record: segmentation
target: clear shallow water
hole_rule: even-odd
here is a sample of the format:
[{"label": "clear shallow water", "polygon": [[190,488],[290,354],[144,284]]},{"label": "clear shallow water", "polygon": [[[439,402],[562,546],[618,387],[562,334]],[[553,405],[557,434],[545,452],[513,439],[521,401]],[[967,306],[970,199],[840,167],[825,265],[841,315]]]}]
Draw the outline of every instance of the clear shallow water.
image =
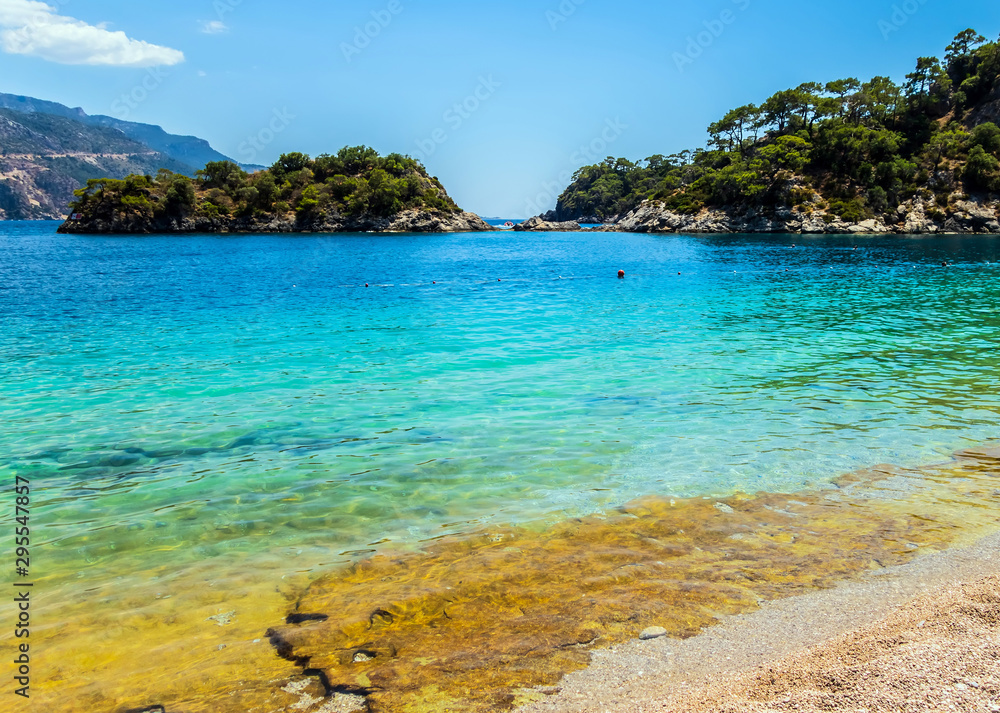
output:
[{"label": "clear shallow water", "polygon": [[55,224],[0,223],[0,477],[31,476],[48,572],[91,566],[88,577],[128,552],[136,563],[199,562],[267,551],[298,555],[305,571],[344,561],[388,541],[398,544],[467,531],[484,522],[504,523],[584,513],[649,493],[689,496],[800,489],[879,462],[920,465],[997,436],[999,328],[999,237],[883,238],[776,236],[663,237],[613,234],[393,236],[96,237],[55,235]]}]

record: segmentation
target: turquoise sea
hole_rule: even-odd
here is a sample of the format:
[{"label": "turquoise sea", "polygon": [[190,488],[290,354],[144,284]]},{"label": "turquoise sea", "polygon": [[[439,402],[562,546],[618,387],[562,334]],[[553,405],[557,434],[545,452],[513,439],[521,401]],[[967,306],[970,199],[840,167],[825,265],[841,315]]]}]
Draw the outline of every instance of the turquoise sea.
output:
[{"label": "turquoise sea", "polygon": [[[956,450],[997,438],[1000,409],[1000,237],[668,236],[620,234],[299,235],[295,236],[60,236],[54,223],[0,223],[0,482],[31,478],[37,576],[48,579],[52,602],[98,586],[123,560],[137,583],[148,568],[226,567],[260,557],[279,579],[288,572],[315,574],[383,548],[404,547],[488,525],[559,519],[597,511],[648,494],[676,497],[799,490],[878,463],[914,466],[941,461]],[[6,484],[2,507],[13,507]]]},{"label": "turquoise sea", "polygon": [[[734,236],[687,237],[605,234],[523,235],[81,237],[56,235],[52,223],[0,223],[0,470],[30,476],[42,489],[37,507],[48,514],[44,546],[88,562],[138,544],[128,528],[155,528],[141,545],[197,542],[204,528],[222,532],[209,546],[256,547],[335,539],[329,557],[385,539],[433,537],[484,520],[516,521],[548,513],[578,513],[647,493],[687,495],[798,488],[874,463],[920,464],[998,435],[1000,336],[1000,237],[898,238]],[[280,504],[291,493],[300,498],[294,507]]]}]

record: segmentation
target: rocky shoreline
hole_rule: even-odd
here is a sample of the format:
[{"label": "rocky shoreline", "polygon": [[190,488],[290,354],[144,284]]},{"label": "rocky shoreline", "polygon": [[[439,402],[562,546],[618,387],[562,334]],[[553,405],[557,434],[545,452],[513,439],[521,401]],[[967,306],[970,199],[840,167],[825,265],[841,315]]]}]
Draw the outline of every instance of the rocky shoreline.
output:
[{"label": "rocky shoreline", "polygon": [[556,232],[579,231],[653,233],[698,233],[707,234],[732,233],[851,234],[1000,234],[1000,203],[983,198],[956,196],[945,209],[918,197],[904,203],[893,213],[859,222],[850,222],[815,205],[771,208],[707,208],[692,214],[673,212],[657,201],[645,201],[632,211],[614,218],[607,224],[594,228],[583,228],[578,221],[554,221],[552,213],[530,219],[515,229],[528,232]]},{"label": "rocky shoreline", "polygon": [[[597,227],[585,228],[581,224],[593,219],[575,221],[556,221],[551,213],[534,217],[514,227],[516,232],[604,232],[720,234],[737,233],[810,234],[1000,234],[1000,203],[976,197],[958,198],[943,209],[918,197],[901,205],[894,213],[854,223],[816,206],[779,207],[773,209],[736,207],[706,208],[691,214],[672,211],[659,201],[645,201],[633,210]],[[347,232],[424,233],[485,232],[496,230],[474,213],[418,210],[410,209],[389,217],[366,215],[350,217],[335,212],[306,218],[292,213],[282,215],[197,217],[176,218],[118,214],[111,218],[86,215],[67,219],[59,229],[60,233],[95,234],[250,233],[334,233]]]},{"label": "rocky shoreline", "polygon": [[333,212],[320,216],[306,218],[292,213],[282,215],[197,217],[175,218],[166,217],[152,218],[141,215],[118,214],[112,218],[91,216],[69,217],[57,232],[67,234],[157,234],[212,233],[339,233],[343,232],[420,233],[483,232],[495,229],[473,213],[418,210],[410,209],[389,217],[366,215],[350,217]]}]

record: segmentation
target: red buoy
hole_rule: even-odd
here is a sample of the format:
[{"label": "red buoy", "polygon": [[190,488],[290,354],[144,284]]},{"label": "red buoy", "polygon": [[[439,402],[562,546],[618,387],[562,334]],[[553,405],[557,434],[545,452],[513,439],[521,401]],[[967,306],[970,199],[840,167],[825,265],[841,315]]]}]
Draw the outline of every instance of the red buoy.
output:
[{"label": "red buoy", "polygon": [[618,278],[620,279],[624,279],[626,274],[624,270],[619,270],[618,273]]}]

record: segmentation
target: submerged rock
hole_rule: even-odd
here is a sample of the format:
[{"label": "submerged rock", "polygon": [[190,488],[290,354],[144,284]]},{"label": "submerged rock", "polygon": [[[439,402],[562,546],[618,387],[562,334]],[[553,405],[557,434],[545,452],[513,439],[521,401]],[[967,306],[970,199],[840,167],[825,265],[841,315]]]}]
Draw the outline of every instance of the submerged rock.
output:
[{"label": "submerged rock", "polygon": [[226,626],[231,624],[236,614],[236,611],[228,611],[230,612],[222,613],[207,618],[208,621],[214,621],[219,626]]}]

